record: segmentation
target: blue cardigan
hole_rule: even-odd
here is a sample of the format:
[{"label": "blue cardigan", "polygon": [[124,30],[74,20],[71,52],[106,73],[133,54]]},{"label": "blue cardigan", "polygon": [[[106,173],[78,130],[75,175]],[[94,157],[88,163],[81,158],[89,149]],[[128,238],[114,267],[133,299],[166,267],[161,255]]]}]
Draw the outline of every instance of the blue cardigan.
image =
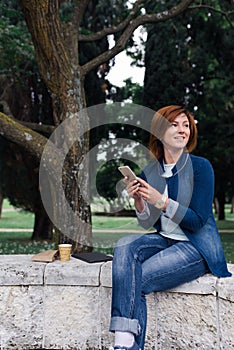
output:
[{"label": "blue cardigan", "polygon": [[[191,242],[202,255],[206,261],[211,272],[218,277],[227,277],[232,275],[228,270],[219,234],[217,228],[213,213],[212,206],[214,194],[214,173],[211,164],[207,159],[189,154],[184,152],[172,170],[173,176],[166,178],[163,177],[164,170],[163,164],[155,160],[149,163],[142,172],[141,177],[160,192],[163,193],[166,185],[168,186],[168,195],[170,199],[165,215],[177,223]],[[139,224],[146,229],[155,228],[159,233],[161,228],[160,211],[155,206],[148,204],[149,211],[150,215],[142,219],[138,217]]]}]

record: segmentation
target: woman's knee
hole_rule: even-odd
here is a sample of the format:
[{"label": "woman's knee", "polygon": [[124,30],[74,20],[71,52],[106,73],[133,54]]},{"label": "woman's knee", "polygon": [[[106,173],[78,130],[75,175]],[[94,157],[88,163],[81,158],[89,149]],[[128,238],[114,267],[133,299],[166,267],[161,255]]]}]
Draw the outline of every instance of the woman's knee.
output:
[{"label": "woman's knee", "polygon": [[125,237],[120,238],[117,242],[115,246],[115,248],[124,248],[129,247],[139,239],[142,235],[136,234],[132,234],[134,235],[123,236]]}]

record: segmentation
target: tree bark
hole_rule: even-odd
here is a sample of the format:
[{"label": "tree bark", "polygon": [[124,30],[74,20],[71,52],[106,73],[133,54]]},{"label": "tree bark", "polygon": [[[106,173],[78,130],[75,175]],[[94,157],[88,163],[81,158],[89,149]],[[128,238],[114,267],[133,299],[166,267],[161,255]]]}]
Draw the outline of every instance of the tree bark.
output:
[{"label": "tree bark", "polygon": [[234,197],[232,197],[231,204],[231,208],[230,213],[233,214],[234,214]]},{"label": "tree bark", "polygon": [[53,238],[53,225],[48,217],[43,207],[41,210],[37,210],[35,213],[34,226],[33,234],[31,238],[32,240],[39,239],[52,240]]},{"label": "tree bark", "polygon": [[222,192],[217,193],[218,205],[218,220],[225,220],[225,193],[221,191]]},{"label": "tree bark", "polygon": [[16,119],[13,119],[3,113],[0,112],[0,124],[1,136],[23,148],[26,151],[37,159],[39,164],[42,154],[43,150],[46,144],[47,140],[45,137],[20,124]]},{"label": "tree bark", "polygon": [[4,199],[2,194],[0,192],[0,220],[2,217],[2,211],[3,201]]},{"label": "tree bark", "polygon": [[[90,205],[84,200],[77,182],[73,180],[72,171],[78,172],[77,166],[86,154],[89,147],[87,130],[89,123],[87,113],[78,113],[85,108],[84,77],[78,59],[78,31],[75,25],[71,26],[71,23],[61,23],[59,16],[59,6],[58,1],[49,1],[19,0],[20,7],[24,13],[28,28],[31,33],[40,72],[51,94],[53,109],[53,115],[54,123],[57,127],[66,120],[75,118],[78,122],[80,136],[72,146],[64,164],[64,171],[66,175],[63,180],[64,191],[67,200],[70,204],[74,213],[78,213],[79,220],[70,216],[66,217],[67,213],[61,200],[57,195],[56,182],[53,177],[50,182],[51,197],[54,209],[55,207],[53,221],[63,217],[64,221],[63,229],[61,232],[61,227],[56,228],[59,242],[72,241],[74,253],[81,250],[89,250],[92,245],[91,232],[91,218]],[[66,235],[65,228],[69,229],[74,226],[74,233]],[[77,1],[78,6],[74,12],[78,11],[83,1]],[[66,130],[66,139],[69,139],[69,134],[74,130]],[[65,141],[62,148],[66,149],[67,146]],[[82,226],[80,220],[87,224]],[[62,140],[56,140],[59,144]],[[88,178],[88,168],[86,172]]]}]

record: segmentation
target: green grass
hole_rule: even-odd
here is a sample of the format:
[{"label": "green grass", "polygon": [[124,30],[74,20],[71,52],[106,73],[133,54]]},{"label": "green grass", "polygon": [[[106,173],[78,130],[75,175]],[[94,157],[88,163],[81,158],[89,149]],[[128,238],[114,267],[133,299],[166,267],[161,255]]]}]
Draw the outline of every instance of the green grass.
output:
[{"label": "green grass", "polygon": [[17,232],[17,233],[13,231],[14,232],[8,232],[6,233],[0,232],[0,254],[35,254],[40,252],[44,250],[53,249],[55,249],[55,244],[52,242],[43,241],[39,240],[31,240],[31,235],[30,233],[22,232]]},{"label": "green grass", "polygon": [[111,229],[125,230],[123,229],[130,230],[142,230],[142,229],[138,224],[136,218],[132,217],[117,217],[103,216],[99,216],[93,215],[92,220],[92,225],[93,229]]},{"label": "green grass", "polygon": [[[34,217],[32,213],[30,213],[18,210],[13,210],[12,206],[6,201],[4,201],[4,209],[0,223],[0,228],[7,231],[1,230],[0,235],[0,254],[34,254],[43,250],[50,249],[55,249],[55,245],[53,242],[40,240],[34,241],[31,240],[32,230],[33,232]],[[133,232],[142,231],[142,228],[138,224],[136,219],[132,217],[113,217],[93,215],[92,220],[93,231],[94,249],[104,252],[112,253],[114,245],[118,239],[128,234],[135,234]],[[230,213],[230,206],[226,206],[226,216],[227,220],[223,221],[217,221],[218,228],[221,232],[220,233],[227,261],[234,264],[234,232],[227,232],[227,230],[234,230],[234,215]],[[26,229],[31,231],[29,232],[16,232],[15,229]],[[126,232],[131,230],[132,232]]]},{"label": "green grass", "polygon": [[220,233],[222,243],[225,254],[226,259],[228,263],[230,263],[234,264],[234,233],[230,233],[228,233],[224,232]]},{"label": "green grass", "polygon": [[16,211],[2,212],[2,217],[0,223],[0,228],[9,228],[14,229],[18,228],[23,229],[33,229],[34,221],[34,215],[31,213],[19,210]]}]

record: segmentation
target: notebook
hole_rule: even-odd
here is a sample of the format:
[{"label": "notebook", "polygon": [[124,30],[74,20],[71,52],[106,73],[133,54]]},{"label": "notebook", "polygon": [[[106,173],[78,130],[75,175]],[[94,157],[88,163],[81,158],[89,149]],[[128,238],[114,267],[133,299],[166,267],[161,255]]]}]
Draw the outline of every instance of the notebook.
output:
[{"label": "notebook", "polygon": [[95,252],[85,252],[81,253],[73,254],[71,256],[78,259],[82,260],[89,263],[104,262],[113,260],[113,257],[109,255],[103,253]]}]

